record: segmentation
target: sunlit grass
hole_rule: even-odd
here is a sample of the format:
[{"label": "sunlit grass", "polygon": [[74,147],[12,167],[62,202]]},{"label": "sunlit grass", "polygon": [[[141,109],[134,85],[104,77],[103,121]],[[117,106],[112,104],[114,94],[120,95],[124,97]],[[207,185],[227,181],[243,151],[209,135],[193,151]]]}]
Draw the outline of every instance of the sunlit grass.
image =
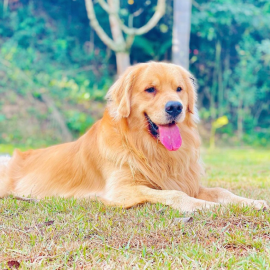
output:
[{"label": "sunlit grass", "polygon": [[208,151],[204,151],[203,155],[206,166],[207,176],[208,176],[203,182],[208,186],[215,186],[218,184],[223,187],[228,188],[242,195],[260,197],[267,200],[270,190],[270,149],[262,149],[258,150],[250,149],[249,150],[245,149],[219,149],[212,152]]},{"label": "sunlit grass", "polygon": [[[257,211],[247,207],[242,208],[238,206],[223,207],[210,211],[201,211],[193,214],[193,220],[184,224],[177,219],[186,215],[161,204],[152,205],[148,204],[127,210],[119,208],[105,207],[102,203],[84,200],[49,198],[37,203],[30,203],[7,198],[0,201],[0,269],[6,269],[8,261],[15,260],[19,262],[22,269],[269,269],[270,261],[270,211]],[[270,170],[270,150],[241,150],[233,149],[223,150],[219,149],[211,152],[204,150],[203,155],[207,170],[207,176],[202,183],[207,186],[220,186],[231,189],[235,193],[258,199],[266,199],[269,204]]]},{"label": "sunlit grass", "polygon": [[11,155],[13,153],[14,149],[18,148],[19,149],[23,151],[30,149],[30,147],[22,146],[20,146],[14,147],[14,145],[8,144],[0,144],[0,154],[9,154]]}]

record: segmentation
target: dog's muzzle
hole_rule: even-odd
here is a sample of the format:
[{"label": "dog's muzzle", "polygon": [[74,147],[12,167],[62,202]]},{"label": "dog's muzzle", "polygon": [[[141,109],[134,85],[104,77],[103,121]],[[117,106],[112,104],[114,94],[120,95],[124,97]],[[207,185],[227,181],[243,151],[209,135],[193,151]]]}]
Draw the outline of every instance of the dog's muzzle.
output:
[{"label": "dog's muzzle", "polygon": [[176,101],[171,101],[167,102],[165,106],[165,110],[168,115],[173,118],[176,118],[181,113],[183,109],[183,105],[180,102]]}]

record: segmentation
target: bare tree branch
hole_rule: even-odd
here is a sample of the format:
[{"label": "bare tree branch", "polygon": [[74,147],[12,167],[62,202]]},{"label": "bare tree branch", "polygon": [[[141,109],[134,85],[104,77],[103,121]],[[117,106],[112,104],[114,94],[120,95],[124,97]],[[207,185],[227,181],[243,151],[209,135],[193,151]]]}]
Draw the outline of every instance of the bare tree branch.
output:
[{"label": "bare tree branch", "polygon": [[[93,4],[93,0],[85,0],[86,9],[89,20],[92,27],[103,42],[111,49],[116,52],[116,56],[117,68],[118,75],[122,74],[125,69],[130,65],[130,60],[129,51],[134,41],[134,37],[137,35],[142,35],[153,29],[160,19],[164,14],[166,9],[166,0],[158,0],[155,13],[149,21],[143,26],[139,28],[133,28],[133,24],[132,22],[134,16],[139,16],[142,11],[142,8],[129,17],[129,27],[125,25],[121,19],[119,14],[120,8],[120,0],[97,0],[104,11],[108,13],[109,17],[112,38],[109,37],[100,25],[96,17]],[[123,36],[125,32],[126,36]]]},{"label": "bare tree branch", "polygon": [[135,36],[133,35],[128,35],[126,39],[126,49],[129,50],[133,43],[134,39]]},{"label": "bare tree branch", "polygon": [[149,20],[147,24],[139,28],[130,28],[128,27],[123,23],[117,13],[117,16],[120,26],[123,31],[124,32],[129,35],[142,35],[146,33],[155,27],[155,26],[165,13],[166,7],[166,0],[158,0],[157,7],[155,12],[151,19]]},{"label": "bare tree branch", "polygon": [[119,51],[119,47],[105,32],[100,25],[96,17],[94,9],[92,0],[85,0],[86,8],[88,17],[90,21],[91,26],[92,26],[102,41],[110,48],[115,51]]},{"label": "bare tree branch", "polygon": [[[99,3],[104,10],[110,15],[114,15],[117,19],[119,23],[121,28],[126,34],[135,36],[136,35],[142,35],[146,33],[151,30],[155,26],[165,13],[166,7],[166,0],[158,0],[157,7],[155,12],[151,19],[149,20],[147,24],[139,28],[131,28],[125,25],[120,18],[118,13],[119,11],[119,2],[118,0],[114,0],[113,2],[114,8],[112,8],[107,4],[105,0],[98,0]],[[139,9],[135,14],[134,12],[134,16],[139,16],[143,9]]]},{"label": "bare tree branch", "polygon": [[203,10],[202,6],[197,2],[194,0],[192,2],[193,6],[200,10],[201,12]]},{"label": "bare tree branch", "polygon": [[113,0],[115,7],[117,11],[117,13],[120,9],[120,0]]},{"label": "bare tree branch", "polygon": [[110,6],[107,4],[105,0],[98,0],[98,1],[100,5],[103,9],[105,11],[109,14],[112,14],[114,12],[110,10]]},{"label": "bare tree branch", "polygon": [[140,9],[133,13],[133,16],[136,17],[137,17],[142,14],[143,10],[141,7]]}]

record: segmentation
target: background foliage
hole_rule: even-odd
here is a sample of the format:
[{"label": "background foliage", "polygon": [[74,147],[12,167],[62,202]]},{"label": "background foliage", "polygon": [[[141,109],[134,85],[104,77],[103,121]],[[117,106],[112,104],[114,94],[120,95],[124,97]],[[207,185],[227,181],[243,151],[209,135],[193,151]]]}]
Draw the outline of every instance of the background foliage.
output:
[{"label": "background foliage", "polygon": [[[74,137],[80,136],[101,114],[104,108],[103,97],[114,79],[116,70],[114,53],[104,45],[89,25],[83,0],[9,0],[7,6],[0,2],[0,143],[20,144],[34,146],[45,145],[62,141],[62,132],[54,118],[51,109],[44,100],[44,95],[49,95],[52,99]],[[265,0],[241,0],[237,1],[227,0],[199,0],[193,2],[190,50],[190,69],[198,80],[199,104],[201,119],[201,133],[208,139],[211,128],[211,123],[221,116],[227,115],[230,123],[216,131],[224,143],[238,144],[267,145],[270,138],[270,79],[270,2]],[[173,13],[173,0],[168,0],[166,14],[154,29],[143,36],[137,37],[131,50],[131,63],[155,60],[171,61]],[[133,5],[121,0],[121,15],[127,24],[128,14],[141,9],[141,15],[134,18],[134,27],[140,27],[153,15],[156,0],[136,0]],[[104,29],[110,34],[108,17],[97,3],[95,6],[98,20]]]}]

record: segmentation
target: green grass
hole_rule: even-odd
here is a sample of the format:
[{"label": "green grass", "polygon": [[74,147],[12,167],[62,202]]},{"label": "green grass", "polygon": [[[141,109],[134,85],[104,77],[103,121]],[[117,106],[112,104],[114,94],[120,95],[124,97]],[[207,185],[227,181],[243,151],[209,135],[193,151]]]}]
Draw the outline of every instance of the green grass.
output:
[{"label": "green grass", "polygon": [[[161,204],[152,205],[147,204],[127,210],[119,208],[106,207],[101,203],[84,200],[49,198],[37,203],[20,201],[9,198],[0,200],[0,269],[7,269],[9,261],[14,260],[20,262],[20,269],[270,269],[270,211],[257,211],[247,207],[242,208],[236,205],[205,211],[200,211],[191,215],[193,219],[186,223],[180,221],[186,215]],[[202,181],[205,186],[221,186],[227,188],[240,195],[269,201],[270,188],[270,150],[216,150],[212,152],[204,150],[203,154],[208,176]]]},{"label": "green grass", "polygon": [[0,144],[0,153],[3,154],[10,154],[10,156],[13,152],[15,148],[17,148],[23,151],[29,150],[30,148],[31,147],[21,146],[14,147],[14,145],[8,144]]}]

